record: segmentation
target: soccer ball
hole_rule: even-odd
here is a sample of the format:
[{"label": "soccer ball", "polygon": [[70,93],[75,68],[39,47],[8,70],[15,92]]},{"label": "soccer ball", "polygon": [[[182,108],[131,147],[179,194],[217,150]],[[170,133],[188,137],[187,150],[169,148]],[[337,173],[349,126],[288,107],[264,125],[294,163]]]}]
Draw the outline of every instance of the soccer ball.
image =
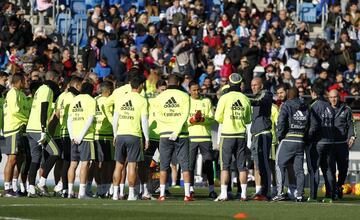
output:
[{"label": "soccer ball", "polygon": [[343,190],[343,194],[350,194],[352,192],[352,188],[350,184],[348,183],[347,183],[342,186]]},{"label": "soccer ball", "polygon": [[353,187],[353,191],[352,191],[354,195],[359,196],[360,196],[360,183],[356,183]]}]

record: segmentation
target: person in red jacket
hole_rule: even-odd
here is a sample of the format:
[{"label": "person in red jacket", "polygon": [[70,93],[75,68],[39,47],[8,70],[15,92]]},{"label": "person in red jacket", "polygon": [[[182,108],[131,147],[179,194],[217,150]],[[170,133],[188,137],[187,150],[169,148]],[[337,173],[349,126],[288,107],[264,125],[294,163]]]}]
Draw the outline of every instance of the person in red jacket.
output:
[{"label": "person in red jacket", "polygon": [[221,78],[226,78],[228,79],[230,75],[234,72],[235,72],[235,68],[233,66],[229,57],[226,57],[224,61],[224,65],[221,67],[220,74]]},{"label": "person in red jacket", "polygon": [[214,49],[222,45],[221,39],[219,35],[215,35],[215,31],[214,29],[210,29],[209,31],[209,35],[208,35],[203,38],[203,42],[209,45],[209,47],[214,48]]}]

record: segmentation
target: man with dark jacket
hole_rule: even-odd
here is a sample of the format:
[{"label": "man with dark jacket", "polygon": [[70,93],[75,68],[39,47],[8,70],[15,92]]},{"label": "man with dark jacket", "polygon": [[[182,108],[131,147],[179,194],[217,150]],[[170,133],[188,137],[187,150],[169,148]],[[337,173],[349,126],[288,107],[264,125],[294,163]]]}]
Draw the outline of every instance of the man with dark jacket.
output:
[{"label": "man with dark jacket", "polygon": [[271,175],[269,161],[269,157],[272,141],[272,136],[271,132],[272,124],[270,117],[271,117],[272,97],[271,93],[263,89],[263,83],[261,78],[256,77],[252,80],[251,85],[252,90],[255,97],[250,100],[253,107],[252,123],[250,131],[251,131],[252,137],[251,149],[256,169],[258,170],[261,178],[261,190],[254,195],[254,200],[263,201],[268,199],[269,191],[271,183]]},{"label": "man with dark jacket", "polygon": [[120,63],[121,48],[119,47],[117,39],[115,34],[110,34],[108,43],[104,45],[101,49],[101,58],[106,58],[111,69],[113,74],[116,76],[119,73],[120,69]]},{"label": "man with dark jacket", "polygon": [[275,201],[280,201],[286,199],[285,195],[283,193],[283,188],[285,180],[285,170],[291,162],[292,163],[295,171],[297,189],[296,202],[303,202],[304,184],[304,171],[303,167],[304,159],[304,144],[309,122],[309,111],[307,107],[299,97],[299,93],[297,88],[290,88],[287,93],[288,100],[281,106],[281,108],[277,124],[277,136],[280,143],[277,153],[276,164],[276,174],[278,193],[273,199]]},{"label": "man with dark jacket", "polygon": [[342,30],[341,33],[339,41],[335,44],[334,53],[335,56],[338,63],[337,65],[339,70],[344,72],[347,68],[347,66],[351,61],[356,60],[356,53],[360,51],[360,45],[354,40],[350,39],[347,30]]},{"label": "man with dark jacket", "polygon": [[317,193],[319,182],[319,167],[321,167],[326,186],[326,198],[324,198],[323,202],[331,202],[335,197],[335,163],[332,152],[333,148],[334,128],[334,123],[335,111],[327,101],[323,98],[324,92],[322,85],[318,84],[314,84],[311,89],[311,94],[313,101],[310,108],[310,125],[308,138],[312,141],[306,150],[306,155],[309,173],[310,175],[310,196],[308,200],[310,202],[315,202],[317,198]]},{"label": "man with dark jacket", "polygon": [[356,135],[353,120],[352,111],[350,107],[343,103],[339,102],[339,92],[336,90],[331,90],[329,93],[329,100],[333,109],[335,110],[334,129],[334,139],[333,153],[338,169],[337,194],[340,199],[343,197],[342,189],[342,185],[343,185],[347,176],[349,156],[349,151],[355,142]]}]

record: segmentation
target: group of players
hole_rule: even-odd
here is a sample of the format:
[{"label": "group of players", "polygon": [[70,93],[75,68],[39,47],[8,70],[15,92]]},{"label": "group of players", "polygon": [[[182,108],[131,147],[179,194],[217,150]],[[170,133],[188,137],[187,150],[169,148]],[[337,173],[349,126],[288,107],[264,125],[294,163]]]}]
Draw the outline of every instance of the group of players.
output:
[{"label": "group of players", "polygon": [[[189,95],[181,86],[181,78],[176,75],[169,75],[167,81],[160,80],[156,86],[156,96],[148,96],[145,92],[145,79],[136,70],[129,74],[129,83],[114,90],[114,83],[106,80],[100,84],[100,94],[93,99],[94,86],[78,77],[72,77],[64,92],[54,98],[54,91],[58,86],[59,74],[53,71],[47,71],[43,84],[28,97],[22,92],[25,82],[24,75],[14,74],[11,79],[11,88],[7,93],[3,106],[3,134],[6,142],[1,147],[1,153],[8,155],[4,173],[4,197],[15,197],[23,195],[31,197],[48,194],[46,180],[53,166],[56,184],[54,191],[67,198],[75,198],[74,188],[75,172],[80,162],[80,181],[78,199],[88,198],[93,177],[97,184],[97,192],[98,196],[112,195],[113,200],[125,199],[124,187],[126,178],[129,186],[128,200],[147,199],[152,198],[148,188],[150,163],[156,151],[160,153],[160,190],[159,201],[166,200],[169,165],[175,161],[181,169],[184,181],[185,201],[194,201],[194,171],[198,152],[202,153],[209,186],[210,196],[217,201],[227,201],[231,167],[235,165],[241,189],[240,200],[247,200],[247,163],[248,157],[247,136],[247,125],[251,124],[251,156],[254,162],[256,187],[255,200],[270,200],[279,201],[289,199],[283,191],[286,174],[289,180],[289,189],[296,185],[291,192],[293,199],[299,202],[305,201],[304,194],[304,156],[305,152],[310,176],[310,196],[307,201],[316,201],[319,182],[319,168],[321,167],[326,185],[326,197],[324,201],[330,201],[342,197],[341,188],[346,178],[349,149],[354,144],[355,136],[351,109],[340,102],[337,91],[331,91],[326,101],[324,97],[325,92],[320,85],[314,85],[311,90],[312,105],[305,105],[296,88],[286,89],[280,86],[276,91],[283,102],[279,110],[273,103],[273,95],[263,88],[262,78],[253,78],[251,85],[254,97],[250,98],[241,93],[242,77],[236,73],[230,74],[228,86],[224,87],[215,112],[210,100],[200,96],[200,85],[196,81],[189,82]],[[215,192],[212,162],[214,158],[211,134],[211,126],[215,121],[219,124],[217,142],[221,172],[221,192],[218,197]],[[336,162],[339,170],[339,177],[336,183]],[[20,176],[20,189],[17,189],[17,180]],[[135,190],[135,184],[140,184],[140,190]],[[36,185],[36,177],[39,172],[40,178]],[[276,186],[272,193],[271,185]]]}]

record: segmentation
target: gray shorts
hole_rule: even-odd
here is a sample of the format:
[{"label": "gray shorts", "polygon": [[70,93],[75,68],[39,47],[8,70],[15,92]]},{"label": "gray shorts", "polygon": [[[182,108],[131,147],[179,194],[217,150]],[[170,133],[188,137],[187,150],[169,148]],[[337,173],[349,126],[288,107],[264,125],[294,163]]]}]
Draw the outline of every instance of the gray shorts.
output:
[{"label": "gray shorts", "polygon": [[175,141],[172,141],[167,138],[161,138],[160,141],[160,170],[162,171],[166,171],[169,169],[173,154],[175,153],[177,161],[181,167],[182,171],[189,171],[189,139],[187,138],[179,138]]},{"label": "gray shorts", "polygon": [[83,141],[79,144],[72,144],[71,149],[71,161],[86,161],[95,160],[95,151],[94,142],[92,141]]},{"label": "gray shorts", "polygon": [[239,172],[248,170],[247,169],[246,164],[246,139],[244,138],[221,138],[220,147],[220,166],[221,170],[230,170],[233,156],[234,156],[236,164],[236,166],[239,171]]},{"label": "gray shorts", "polygon": [[33,163],[40,163],[42,158],[43,152],[44,151],[45,151],[51,156],[60,156],[60,150],[58,146],[52,138],[48,135],[47,134],[46,140],[44,144],[39,144],[38,141],[39,141],[41,137],[41,133],[29,132],[28,133],[28,138],[30,147],[30,151]]},{"label": "gray shorts", "polygon": [[97,162],[110,161],[114,160],[113,159],[113,145],[111,140],[96,140],[94,141],[95,147],[95,158]]},{"label": "gray shorts", "polygon": [[135,136],[131,135],[119,135],[116,137],[115,150],[115,158],[114,156],[115,161],[122,163],[125,163],[125,161],[132,162],[139,162],[143,161],[144,158],[143,153],[143,147],[142,138],[140,137]]},{"label": "gray shorts", "polygon": [[190,142],[189,149],[189,158],[190,170],[194,170],[195,168],[196,163],[196,159],[199,149],[204,161],[209,160],[213,160],[212,149],[212,142],[210,141],[206,141],[208,142]]},{"label": "gray shorts", "polygon": [[20,149],[18,149],[22,147],[22,133],[20,132],[16,132],[18,133],[13,134],[10,136],[5,137],[5,141],[4,139],[5,145],[1,145],[2,148],[1,151],[2,154],[11,155],[15,155],[19,153]]}]

